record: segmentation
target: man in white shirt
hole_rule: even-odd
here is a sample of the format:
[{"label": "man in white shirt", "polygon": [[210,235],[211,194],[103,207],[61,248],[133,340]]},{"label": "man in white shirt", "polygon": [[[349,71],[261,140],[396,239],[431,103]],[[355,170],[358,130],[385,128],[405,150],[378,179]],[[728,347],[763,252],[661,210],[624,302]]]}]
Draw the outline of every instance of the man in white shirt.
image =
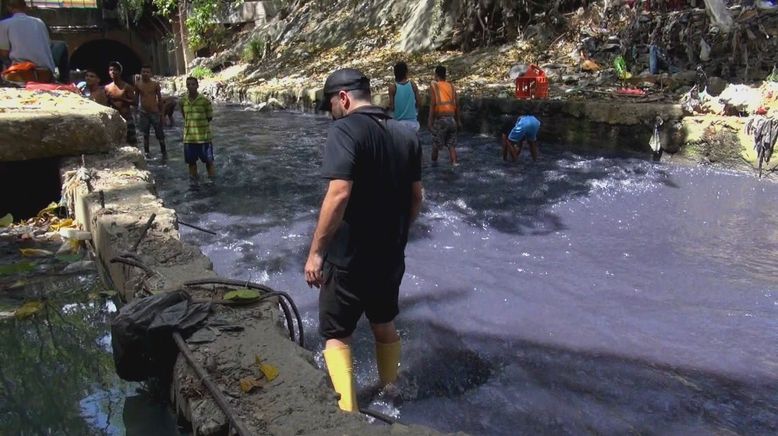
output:
[{"label": "man in white shirt", "polygon": [[27,5],[24,0],[8,0],[7,4],[8,10],[12,13],[11,17],[0,22],[0,61],[10,59],[10,64],[30,61],[38,67],[49,69],[53,75],[55,69],[55,65],[51,51],[48,31],[43,21],[38,18],[26,15]]}]

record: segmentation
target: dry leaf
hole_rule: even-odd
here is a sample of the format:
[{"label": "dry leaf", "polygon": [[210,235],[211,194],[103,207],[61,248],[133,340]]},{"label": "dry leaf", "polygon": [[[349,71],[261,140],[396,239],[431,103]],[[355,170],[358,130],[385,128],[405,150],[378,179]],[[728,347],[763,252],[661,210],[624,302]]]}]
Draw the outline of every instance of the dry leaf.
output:
[{"label": "dry leaf", "polygon": [[76,224],[73,219],[69,218],[65,219],[59,220],[55,223],[51,224],[51,226],[50,226],[52,230],[59,230],[63,228],[75,228]]},{"label": "dry leaf", "polygon": [[263,364],[259,355],[256,355],[255,358],[257,364],[260,370],[268,381],[271,381],[278,377],[279,373],[278,369],[271,365],[267,364]]},{"label": "dry leaf", "polygon": [[34,315],[40,311],[43,307],[43,303],[40,301],[31,301],[26,303],[17,309],[14,313],[15,317],[20,320],[28,318]]},{"label": "dry leaf", "polygon": [[249,393],[256,388],[262,387],[256,378],[250,376],[242,378],[239,382],[241,390],[245,393]]},{"label": "dry leaf", "polygon": [[261,364],[260,366],[260,370],[266,378],[269,381],[273,381],[274,379],[278,377],[279,373],[278,369],[271,365],[267,364]]},{"label": "dry leaf", "polygon": [[54,254],[53,252],[47,250],[30,248],[21,248],[20,251],[23,257],[41,257],[50,256]]}]

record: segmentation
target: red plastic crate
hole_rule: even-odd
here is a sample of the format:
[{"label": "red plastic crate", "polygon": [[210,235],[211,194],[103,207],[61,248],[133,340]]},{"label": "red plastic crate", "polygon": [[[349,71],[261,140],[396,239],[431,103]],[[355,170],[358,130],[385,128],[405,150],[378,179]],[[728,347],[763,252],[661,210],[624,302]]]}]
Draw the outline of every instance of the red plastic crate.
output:
[{"label": "red plastic crate", "polygon": [[531,65],[526,73],[515,80],[515,97],[521,99],[544,99],[548,98],[549,90],[549,85],[548,80],[545,74],[540,68],[535,65]]}]

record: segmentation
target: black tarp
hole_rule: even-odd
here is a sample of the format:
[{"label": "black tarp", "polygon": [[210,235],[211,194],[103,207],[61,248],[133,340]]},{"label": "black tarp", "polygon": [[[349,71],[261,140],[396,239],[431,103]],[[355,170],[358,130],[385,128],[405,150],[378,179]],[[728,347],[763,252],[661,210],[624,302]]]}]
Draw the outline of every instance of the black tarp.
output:
[{"label": "black tarp", "polygon": [[170,377],[178,350],[172,338],[172,332],[177,331],[185,338],[195,332],[210,315],[211,304],[203,302],[198,303],[192,302],[189,294],[183,291],[173,291],[135,300],[121,308],[111,323],[113,357],[117,373],[122,379],[130,381],[143,381],[153,378],[165,380]]}]

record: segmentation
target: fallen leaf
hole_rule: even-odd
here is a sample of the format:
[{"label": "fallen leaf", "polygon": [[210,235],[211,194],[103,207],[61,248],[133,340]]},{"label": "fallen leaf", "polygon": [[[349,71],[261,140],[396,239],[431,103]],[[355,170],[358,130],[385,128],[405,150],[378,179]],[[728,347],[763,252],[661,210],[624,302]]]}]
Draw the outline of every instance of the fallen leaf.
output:
[{"label": "fallen leaf", "polygon": [[54,223],[50,226],[52,230],[59,230],[63,228],[75,228],[76,224],[73,219],[69,218],[65,219],[59,220],[55,223]]},{"label": "fallen leaf", "polygon": [[13,222],[13,218],[12,214],[8,213],[0,219],[0,227],[5,227],[9,226],[14,223]]},{"label": "fallen leaf", "polygon": [[268,381],[272,381],[276,378],[278,377],[279,373],[278,369],[271,365],[267,364],[261,364],[260,366],[260,370],[267,379]]},{"label": "fallen leaf", "polygon": [[20,251],[23,257],[41,257],[50,256],[54,254],[53,252],[47,250],[30,248],[21,248]]},{"label": "fallen leaf", "polygon": [[56,202],[52,202],[45,208],[40,211],[37,215],[39,217],[44,217],[44,216],[53,214],[59,206]]},{"label": "fallen leaf", "polygon": [[40,311],[43,307],[43,302],[39,301],[29,301],[17,309],[14,313],[16,318],[22,320],[30,317],[34,315]]},{"label": "fallen leaf", "polygon": [[14,316],[14,312],[2,311],[0,311],[0,320],[5,319],[11,318]]},{"label": "fallen leaf", "polygon": [[245,393],[249,393],[256,388],[262,387],[257,379],[253,377],[249,376],[243,378],[239,380],[241,390]]},{"label": "fallen leaf", "polygon": [[224,300],[234,301],[235,300],[255,300],[260,298],[259,292],[249,289],[241,289],[228,292],[223,296]]}]

